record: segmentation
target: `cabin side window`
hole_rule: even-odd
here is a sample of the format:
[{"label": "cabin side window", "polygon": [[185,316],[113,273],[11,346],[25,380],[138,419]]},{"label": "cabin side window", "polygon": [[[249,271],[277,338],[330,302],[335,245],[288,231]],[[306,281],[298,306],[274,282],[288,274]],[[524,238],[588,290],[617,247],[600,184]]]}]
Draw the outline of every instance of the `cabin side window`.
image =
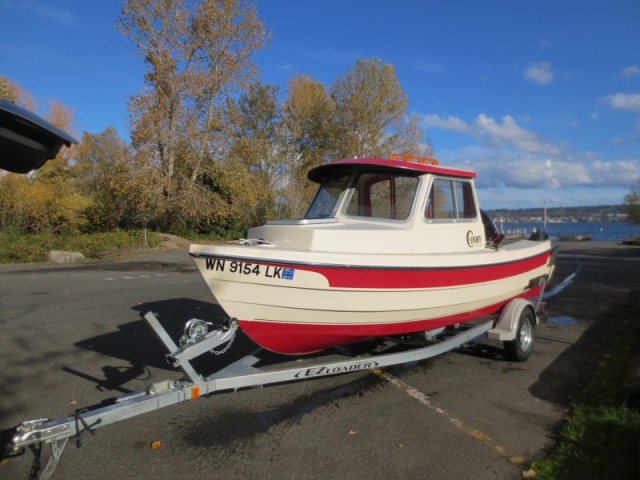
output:
[{"label": "cabin side window", "polygon": [[476,208],[472,185],[469,181],[453,180],[436,178],[432,183],[428,198],[427,206],[425,210],[425,218],[428,220],[442,220],[471,219],[476,218]]},{"label": "cabin side window", "polygon": [[415,195],[419,181],[417,177],[383,173],[362,173],[353,188],[353,192],[346,209],[345,214],[349,216],[396,220],[406,220],[410,215]]},{"label": "cabin side window", "polygon": [[329,180],[323,183],[320,187],[304,218],[307,219],[317,219],[333,217],[342,194],[345,189],[349,176],[347,175]]},{"label": "cabin side window", "polygon": [[455,195],[457,210],[457,218],[471,219],[476,218],[476,207],[473,193],[472,184],[469,182],[456,180],[454,182],[456,195]]}]

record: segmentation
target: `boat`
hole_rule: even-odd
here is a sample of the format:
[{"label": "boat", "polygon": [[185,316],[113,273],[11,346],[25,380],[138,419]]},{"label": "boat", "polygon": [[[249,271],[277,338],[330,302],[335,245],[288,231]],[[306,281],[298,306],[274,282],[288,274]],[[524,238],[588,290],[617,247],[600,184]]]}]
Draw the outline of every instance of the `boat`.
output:
[{"label": "boat", "polygon": [[520,298],[531,301],[539,298],[553,271],[558,241],[543,235],[511,242],[505,241],[493,222],[479,206],[474,183],[476,172],[441,165],[434,159],[397,154],[387,158],[353,158],[320,165],[309,171],[308,178],[320,185],[303,219],[270,220],[264,225],[249,229],[247,237],[231,244],[215,245],[191,245],[189,252],[218,303],[246,335],[261,347],[282,354],[306,354],[378,337],[416,335],[429,339],[444,329],[499,314],[510,301]]},{"label": "boat", "polygon": [[[380,368],[424,360],[463,346],[483,335],[503,342],[508,359],[525,362],[530,355],[543,289],[553,273],[557,243],[540,230],[519,241],[507,242],[488,215],[479,208],[474,186],[475,172],[440,166],[436,160],[395,154],[389,159],[347,159],[318,166],[308,176],[320,186],[303,219],[273,221],[249,230],[248,237],[229,245],[191,245],[189,252],[217,300],[229,316],[222,326],[196,318],[188,320],[178,346],[152,311],[142,317],[168,351],[167,360],[184,371],[185,379],[159,381],[140,391],[126,393],[95,408],[78,409],[73,415],[52,421],[44,417],[26,421],[2,434],[0,456],[16,456],[30,446],[34,456],[33,465],[39,466],[42,443],[51,443],[51,455],[44,471],[47,477],[53,472],[70,437],[79,439],[85,430],[95,435],[95,429],[162,408],[220,392],[364,371],[381,372]],[[260,346],[278,353],[300,355],[370,339],[391,339],[356,356],[351,349],[341,349],[342,359],[324,355],[280,367],[267,360],[269,368],[261,369],[258,349],[204,378],[190,361],[208,351],[220,356],[229,349],[239,328]],[[389,350],[389,344],[410,343]]]},{"label": "boat", "polygon": [[559,239],[561,241],[587,241],[591,240],[592,236],[589,234],[577,234],[579,235],[574,235],[560,236]]}]

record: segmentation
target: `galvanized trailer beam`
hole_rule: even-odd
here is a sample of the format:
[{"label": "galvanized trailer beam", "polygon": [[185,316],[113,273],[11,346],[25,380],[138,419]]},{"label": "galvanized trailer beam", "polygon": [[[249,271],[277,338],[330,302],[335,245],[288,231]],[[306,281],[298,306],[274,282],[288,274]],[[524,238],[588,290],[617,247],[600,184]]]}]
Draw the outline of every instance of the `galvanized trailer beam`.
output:
[{"label": "galvanized trailer beam", "polygon": [[17,450],[33,444],[56,442],[89,431],[169,406],[218,392],[265,385],[368,370],[372,370],[393,365],[418,361],[439,355],[462,345],[488,331],[493,326],[493,319],[466,330],[462,330],[454,336],[436,344],[410,351],[303,366],[266,371],[251,367],[256,359],[250,355],[229,367],[203,380],[195,381],[164,381],[152,385],[145,390],[117,397],[114,404],[55,420],[41,419],[25,422],[16,428],[9,447]]}]

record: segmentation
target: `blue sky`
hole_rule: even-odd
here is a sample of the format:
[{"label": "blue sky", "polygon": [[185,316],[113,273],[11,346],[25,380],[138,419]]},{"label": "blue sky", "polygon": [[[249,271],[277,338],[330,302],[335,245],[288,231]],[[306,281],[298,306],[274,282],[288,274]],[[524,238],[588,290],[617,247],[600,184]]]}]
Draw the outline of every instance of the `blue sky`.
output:
[{"label": "blue sky", "polygon": [[[257,0],[258,13],[273,37],[269,48],[255,55],[263,83],[283,86],[293,74],[308,74],[329,86],[359,59],[376,57],[393,65],[409,100],[409,112],[418,118],[442,164],[477,170],[480,202],[486,208],[506,208],[571,206],[620,203],[640,177],[640,0],[485,0],[412,1],[406,0]],[[127,98],[142,88],[144,64],[133,52],[133,45],[113,27],[122,7],[118,0],[0,0],[0,73],[29,92],[39,101],[41,115],[52,98],[75,111],[74,134],[97,133],[112,125],[126,138]]]}]

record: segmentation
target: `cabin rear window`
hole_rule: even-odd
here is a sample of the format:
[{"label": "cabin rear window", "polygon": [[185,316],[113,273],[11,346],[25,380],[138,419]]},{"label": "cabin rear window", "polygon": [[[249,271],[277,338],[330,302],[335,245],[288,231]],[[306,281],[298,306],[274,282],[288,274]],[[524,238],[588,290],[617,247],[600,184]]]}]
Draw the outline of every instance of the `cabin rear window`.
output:
[{"label": "cabin rear window", "polygon": [[407,220],[410,214],[419,181],[417,177],[383,173],[362,173],[354,186],[352,195],[346,209],[346,215],[351,216],[396,220]]},{"label": "cabin rear window", "polygon": [[467,181],[444,179],[435,179],[432,183],[429,194],[427,206],[425,210],[425,218],[429,220],[462,219],[471,219],[476,218],[477,211],[471,183]]}]

